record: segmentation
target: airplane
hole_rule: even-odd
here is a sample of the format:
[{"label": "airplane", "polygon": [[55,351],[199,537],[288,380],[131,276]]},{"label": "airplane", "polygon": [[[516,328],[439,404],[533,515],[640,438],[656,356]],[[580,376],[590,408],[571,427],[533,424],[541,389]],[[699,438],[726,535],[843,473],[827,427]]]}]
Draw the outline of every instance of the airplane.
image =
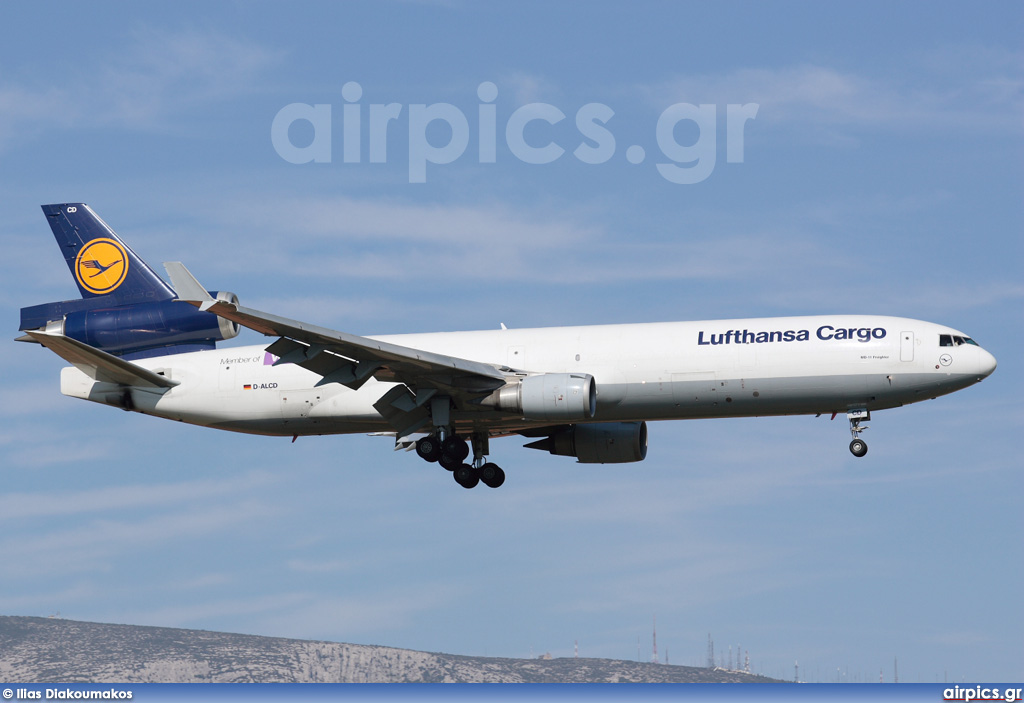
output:
[{"label": "airplane", "polygon": [[[21,309],[20,340],[42,344],[73,365],[61,371],[61,393],[135,412],[222,430],[283,437],[359,433],[392,437],[397,449],[414,450],[424,460],[441,464],[465,488],[503,485],[506,472],[489,460],[491,439],[517,435],[531,440],[524,447],[575,458],[581,463],[641,462],[647,455],[647,421],[845,413],[852,438],[848,449],[858,458],[868,453],[862,434],[872,412],[943,396],[982,381],[996,369],[996,359],[966,334],[945,326],[906,318],[859,314],[513,329],[360,337],[244,307],[234,293],[206,290],[180,262],[164,263],[172,285],[168,285],[84,202],[41,206],[83,297]],[[276,339],[272,343],[218,349],[216,343],[236,337],[242,326]]]}]

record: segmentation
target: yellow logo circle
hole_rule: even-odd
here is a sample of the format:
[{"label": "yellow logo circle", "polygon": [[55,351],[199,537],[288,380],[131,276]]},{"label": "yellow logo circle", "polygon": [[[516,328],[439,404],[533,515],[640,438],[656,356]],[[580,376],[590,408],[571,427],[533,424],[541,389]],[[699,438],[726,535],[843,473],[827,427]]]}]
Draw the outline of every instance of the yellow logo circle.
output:
[{"label": "yellow logo circle", "polygon": [[128,259],[126,250],[121,244],[111,238],[99,238],[90,241],[85,245],[76,258],[75,273],[78,283],[85,289],[96,294],[105,294],[114,291],[125,279],[128,269]]}]

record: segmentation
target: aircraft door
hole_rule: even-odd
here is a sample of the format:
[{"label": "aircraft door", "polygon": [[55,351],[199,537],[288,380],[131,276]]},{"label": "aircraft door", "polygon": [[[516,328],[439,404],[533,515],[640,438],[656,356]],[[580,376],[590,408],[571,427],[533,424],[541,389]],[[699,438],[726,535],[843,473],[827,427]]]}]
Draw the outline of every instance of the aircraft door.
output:
[{"label": "aircraft door", "polygon": [[913,331],[903,331],[901,334],[900,360],[905,362],[914,361],[914,353],[915,337]]}]

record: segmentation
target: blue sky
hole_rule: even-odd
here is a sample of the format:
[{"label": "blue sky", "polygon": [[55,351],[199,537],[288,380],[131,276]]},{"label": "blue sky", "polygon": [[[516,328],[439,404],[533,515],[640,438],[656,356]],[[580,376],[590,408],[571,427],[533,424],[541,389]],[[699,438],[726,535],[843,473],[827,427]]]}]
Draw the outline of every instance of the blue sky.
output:
[{"label": "blue sky", "polygon": [[[0,613],[210,629],[494,656],[571,655],[649,659],[652,616],[657,615],[659,652],[678,664],[703,665],[709,632],[719,653],[742,646],[760,673],[813,680],[890,680],[897,657],[901,681],[1019,680],[1023,677],[1021,411],[1022,246],[1024,13],[1017,3],[866,3],[855,10],[816,3],[478,6],[454,3],[178,3],[171,5],[5,3],[0,11],[0,234],[10,266],[0,285],[0,302],[13,340],[20,307],[76,295],[38,205],[86,201],[148,261],[182,260],[209,287],[235,291],[247,305],[360,334],[851,312],[901,315],[947,324],[972,335],[1001,362],[989,381],[949,397],[875,415],[865,460],[851,458],[845,421],[799,417],[654,424],[645,463],[589,467],[495,440],[491,454],[509,473],[502,489],[463,491],[442,471],[367,436],[263,439],[183,426],[65,398],[58,393],[59,358],[33,345],[2,343],[0,545]],[[292,164],[275,148],[270,128],[281,109],[294,104],[331,105],[329,159]],[[464,115],[469,132],[435,121],[422,133],[435,150],[463,136],[467,147],[425,167],[425,183],[410,183],[410,161],[421,147],[411,114],[438,104]],[[565,149],[550,163],[526,163],[505,130],[516,111],[537,102],[566,116],[554,124],[534,119],[521,132],[526,146]],[[598,164],[579,159],[577,113],[592,103],[610,108]],[[691,143],[714,167],[696,183],[673,184],[656,168]],[[370,104],[402,106],[386,135],[386,158],[370,162]],[[659,134],[658,120],[679,103],[707,106],[711,123],[683,120]],[[361,111],[360,162],[345,161],[344,106]],[[758,105],[742,128],[742,160],[727,123],[728,105]],[[481,105],[494,107],[494,162],[480,156]],[[286,134],[299,149],[324,136],[299,121]]]}]

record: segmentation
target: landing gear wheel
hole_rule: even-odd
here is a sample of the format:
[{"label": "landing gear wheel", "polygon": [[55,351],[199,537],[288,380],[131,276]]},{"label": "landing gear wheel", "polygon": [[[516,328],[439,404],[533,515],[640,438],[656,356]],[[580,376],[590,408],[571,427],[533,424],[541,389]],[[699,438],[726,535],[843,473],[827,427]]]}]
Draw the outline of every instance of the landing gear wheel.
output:
[{"label": "landing gear wheel", "polygon": [[491,488],[498,488],[505,482],[505,473],[500,467],[492,463],[486,463],[479,469],[480,479],[485,485]]},{"label": "landing gear wheel", "polygon": [[470,449],[468,443],[462,438],[454,435],[445,439],[441,446],[443,452],[457,458],[460,462],[465,461],[469,454]]},{"label": "landing gear wheel", "polygon": [[464,463],[453,471],[454,478],[457,483],[467,489],[474,488],[480,481],[480,472],[468,464]]},{"label": "landing gear wheel", "polygon": [[454,471],[458,469],[469,455],[469,447],[467,442],[463,438],[453,435],[446,438],[441,445],[441,454],[439,460],[440,464],[446,469],[450,471]]},{"label": "landing gear wheel", "polygon": [[861,433],[868,429],[867,425],[860,424],[871,419],[869,409],[863,408],[852,408],[847,411],[851,434],[853,439],[849,446],[851,453],[856,457],[863,457],[867,452],[868,448],[866,443],[860,437]]},{"label": "landing gear wheel", "polygon": [[417,454],[423,459],[429,462],[437,462],[442,456],[441,444],[436,435],[429,435],[418,440],[415,445]]},{"label": "landing gear wheel", "polygon": [[463,462],[455,456],[446,452],[442,452],[438,461],[439,464],[445,469],[449,471],[454,471],[464,464]]}]

